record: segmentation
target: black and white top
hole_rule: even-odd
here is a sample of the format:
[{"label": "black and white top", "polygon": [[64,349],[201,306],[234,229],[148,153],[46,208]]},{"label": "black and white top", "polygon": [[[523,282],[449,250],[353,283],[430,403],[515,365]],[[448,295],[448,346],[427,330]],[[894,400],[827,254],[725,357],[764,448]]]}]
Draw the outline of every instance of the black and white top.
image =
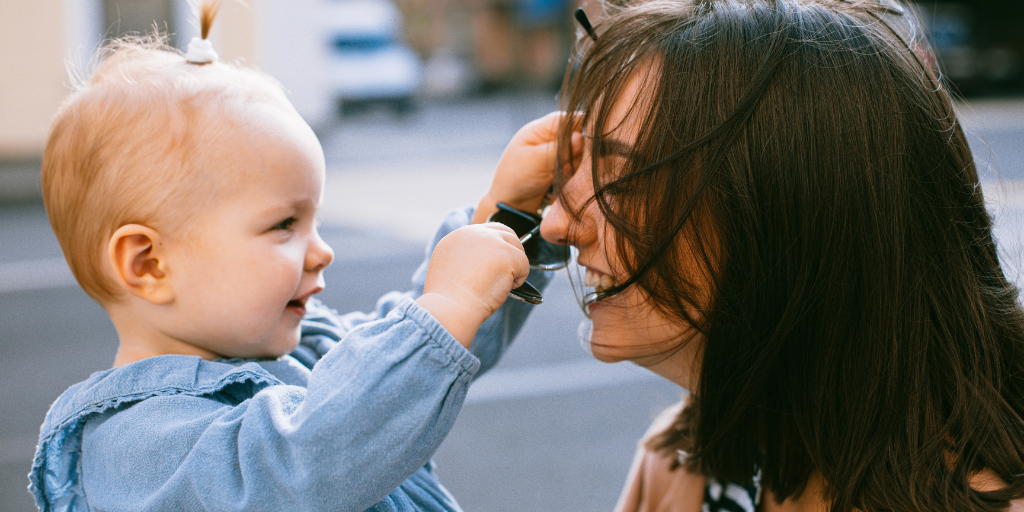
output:
[{"label": "black and white top", "polygon": [[753,479],[744,485],[733,483],[723,483],[712,477],[707,477],[706,481],[702,512],[755,512],[760,500],[759,474]]},{"label": "black and white top", "polygon": [[[729,482],[723,483],[714,477],[706,476],[702,512],[756,512],[761,496],[761,473],[759,468],[753,478],[744,484]],[[686,452],[677,449],[677,457],[680,464],[685,464],[687,456]]]}]

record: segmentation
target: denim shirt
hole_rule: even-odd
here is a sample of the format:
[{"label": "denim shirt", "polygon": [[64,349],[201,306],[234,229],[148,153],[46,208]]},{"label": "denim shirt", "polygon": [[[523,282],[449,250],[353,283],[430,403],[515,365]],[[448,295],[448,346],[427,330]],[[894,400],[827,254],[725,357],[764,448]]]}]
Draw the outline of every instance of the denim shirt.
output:
[{"label": "denim shirt", "polygon": [[[51,408],[42,427],[29,486],[41,510],[314,510],[431,511],[460,510],[454,499],[434,477],[431,456],[451,429],[473,377],[495,364],[527,318],[531,306],[510,300],[482,326],[468,351],[412,298],[422,293],[430,254],[442,236],[470,221],[471,208],[450,213],[427,250],[427,258],[413,276],[413,292],[387,294],[378,301],[375,312],[339,315],[313,299],[308,304],[299,347],[290,355],[274,360],[203,360],[195,356],[165,355],[98,372],[64,392]],[[550,276],[534,271],[530,282],[543,287]]]}]

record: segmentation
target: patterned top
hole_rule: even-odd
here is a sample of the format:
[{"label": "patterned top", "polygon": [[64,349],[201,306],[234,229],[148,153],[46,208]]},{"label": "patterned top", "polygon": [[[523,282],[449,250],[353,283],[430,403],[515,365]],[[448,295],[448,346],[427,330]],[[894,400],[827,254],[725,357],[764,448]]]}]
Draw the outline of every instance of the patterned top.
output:
[{"label": "patterned top", "polygon": [[735,483],[727,483],[723,484],[713,477],[707,477],[706,481],[702,512],[755,512],[760,500],[760,490],[759,482],[760,472],[752,480],[744,485],[739,485]]},{"label": "patterned top", "polygon": [[[650,451],[646,446],[651,437],[670,428],[685,405],[685,399],[661,411],[639,443],[626,484],[615,507],[615,512],[675,512],[697,510],[704,512],[757,512],[761,498],[761,470],[757,470],[752,478],[746,481],[724,483],[720,480],[691,473],[684,469],[688,455],[680,450],[673,456],[662,451]],[[673,469],[676,462],[684,464],[684,468]]]}]

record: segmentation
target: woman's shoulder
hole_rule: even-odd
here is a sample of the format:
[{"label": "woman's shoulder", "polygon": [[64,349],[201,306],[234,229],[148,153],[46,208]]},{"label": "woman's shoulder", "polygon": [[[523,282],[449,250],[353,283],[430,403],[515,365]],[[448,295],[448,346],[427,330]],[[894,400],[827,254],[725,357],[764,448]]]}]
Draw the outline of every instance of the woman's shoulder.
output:
[{"label": "woman's shoulder", "polygon": [[[986,469],[973,475],[970,479],[969,485],[975,490],[980,491],[995,491],[1003,488],[1007,485],[995,472],[990,469]],[[1011,501],[1007,512],[1024,512],[1024,498],[1022,498]]]},{"label": "woman's shoulder", "polygon": [[703,476],[692,473],[684,467],[672,468],[677,456],[651,451],[646,448],[646,441],[652,436],[670,427],[686,403],[685,399],[669,407],[657,416],[640,441],[626,483],[615,508],[616,512],[700,512],[702,508],[706,481]]}]

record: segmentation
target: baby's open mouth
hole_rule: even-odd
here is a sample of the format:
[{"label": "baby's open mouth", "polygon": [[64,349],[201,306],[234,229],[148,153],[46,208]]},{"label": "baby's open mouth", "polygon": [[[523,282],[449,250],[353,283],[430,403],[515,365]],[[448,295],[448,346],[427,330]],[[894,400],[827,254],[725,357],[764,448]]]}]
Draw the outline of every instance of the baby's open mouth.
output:
[{"label": "baby's open mouth", "polygon": [[288,307],[292,307],[303,308],[305,307],[304,301],[293,299],[294,300],[290,300],[287,304]]}]

